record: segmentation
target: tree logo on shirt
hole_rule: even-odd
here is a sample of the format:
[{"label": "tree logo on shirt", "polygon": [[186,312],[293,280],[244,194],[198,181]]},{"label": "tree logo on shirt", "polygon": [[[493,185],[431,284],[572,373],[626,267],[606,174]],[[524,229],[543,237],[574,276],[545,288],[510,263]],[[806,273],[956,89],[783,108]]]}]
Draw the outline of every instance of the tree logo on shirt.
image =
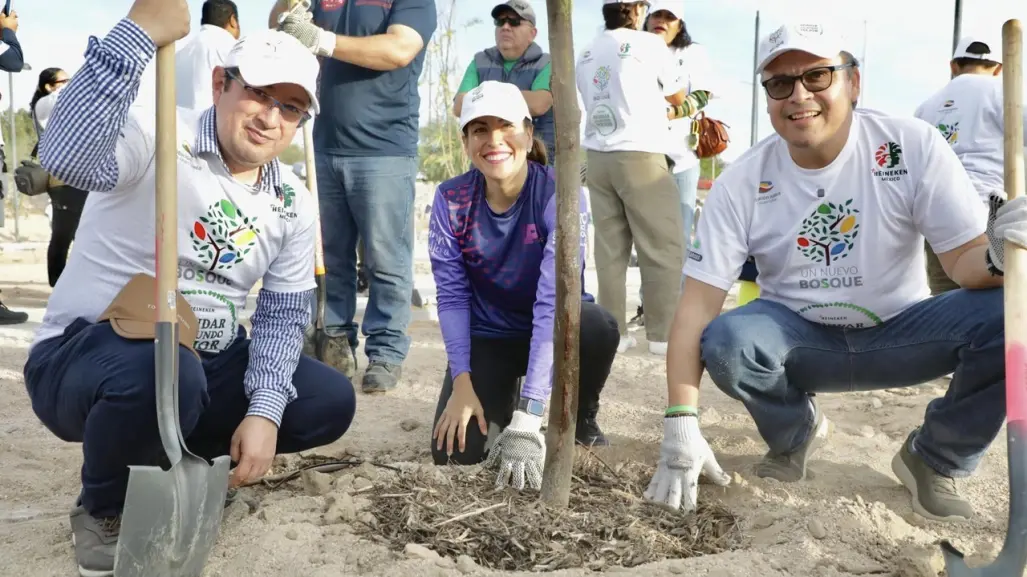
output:
[{"label": "tree logo on shirt", "polygon": [[282,185],[282,191],[281,198],[284,208],[288,209],[293,205],[295,197],[295,190],[287,183]]},{"label": "tree logo on shirt", "polygon": [[822,203],[802,223],[797,240],[797,250],[812,261],[827,266],[847,256],[854,247],[854,243],[859,231],[858,210],[852,207],[853,199],[841,203]]},{"label": "tree logo on shirt", "polygon": [[255,226],[258,217],[251,218],[244,215],[241,209],[227,199],[211,204],[206,214],[195,221],[190,232],[193,248],[199,261],[211,271],[220,270],[227,270],[244,261],[244,257],[250,252],[261,230]]},{"label": "tree logo on shirt", "polygon": [[609,83],[611,77],[610,66],[601,66],[596,71],[593,78],[593,84],[597,90],[602,91],[606,89]]},{"label": "tree logo on shirt", "polygon": [[618,56],[622,58],[628,57],[631,49],[630,43],[622,43],[619,48]]},{"label": "tree logo on shirt", "polygon": [[890,169],[900,165],[902,150],[898,143],[892,142],[886,142],[879,147],[875,154],[875,160],[878,166],[882,169]]},{"label": "tree logo on shirt", "polygon": [[936,126],[936,127],[949,144],[952,145],[956,144],[958,140],[959,122],[949,124],[941,123]]}]

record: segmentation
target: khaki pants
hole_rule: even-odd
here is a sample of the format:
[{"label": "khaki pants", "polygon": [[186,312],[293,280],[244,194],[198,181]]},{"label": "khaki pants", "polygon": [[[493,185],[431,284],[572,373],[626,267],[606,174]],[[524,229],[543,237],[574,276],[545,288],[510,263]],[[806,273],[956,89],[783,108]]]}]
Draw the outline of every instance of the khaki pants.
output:
[{"label": "khaki pants", "polygon": [[928,281],[932,295],[936,295],[956,289],[960,288],[959,285],[950,279],[944,270],[937,256],[929,244],[925,242],[925,248],[927,263],[927,269]]},{"label": "khaki pants", "polygon": [[626,275],[633,243],[637,252],[646,317],[645,327],[648,341],[666,343],[680,294],[684,253],[680,196],[664,155],[640,152],[600,152],[588,150],[587,155],[587,180],[595,229],[595,260],[598,276],[598,302],[617,319],[620,335],[626,335]]}]

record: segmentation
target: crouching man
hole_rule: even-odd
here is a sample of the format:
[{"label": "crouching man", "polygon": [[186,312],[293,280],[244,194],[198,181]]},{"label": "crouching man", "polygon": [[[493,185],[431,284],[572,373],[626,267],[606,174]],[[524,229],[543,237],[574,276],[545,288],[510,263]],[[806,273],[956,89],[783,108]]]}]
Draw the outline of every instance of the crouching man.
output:
[{"label": "crouching man", "polygon": [[[787,483],[804,480],[812,455],[827,441],[831,427],[813,395],[911,386],[954,373],[946,395],[929,403],[923,425],[911,432],[892,460],[892,470],[913,496],[912,509],[930,520],[971,518],[974,508],[958,494],[954,479],[971,475],[1004,422],[1004,339],[1001,242],[1026,238],[1023,198],[1001,207],[992,223],[994,248],[989,244],[988,212],[955,154],[937,130],[920,120],[855,109],[860,89],[859,65],[828,28],[814,22],[783,26],[762,41],[759,69],[775,133],[750,150],[718,178],[705,209],[686,266],[687,280],[672,329],[668,359],[668,404],[660,462],[646,496],[676,507],[694,508],[700,471],[722,484],[729,482],[699,430],[696,410],[703,367],[720,389],[746,406],[769,449],[755,473]],[[750,254],[758,265],[761,298],[720,315],[725,296]],[[931,297],[924,269],[924,238],[961,289]]]},{"label": "crouching man", "polygon": [[[231,454],[233,487],[265,475],[276,453],[292,453],[331,443],[342,436],[352,421],[356,404],[352,385],[341,373],[301,354],[312,289],[316,214],[307,189],[275,159],[293,139],[299,127],[317,113],[317,59],[295,39],[277,31],[262,31],[240,40],[213,74],[213,107],[204,111],[178,111],[178,190],[180,319],[196,323],[195,340],[185,339],[179,349],[180,419],[190,450],[207,458]],[[77,561],[82,576],[111,576],[130,465],[157,465],[164,457],[156,423],[153,327],[155,208],[155,136],[152,125],[130,112],[144,69],[160,47],[187,36],[190,14],[185,0],[137,0],[129,14],[102,39],[90,38],[83,66],[56,105],[40,148],[42,166],[73,187],[91,191],[70,262],[54,290],[23,372],[36,416],[61,440],[83,443],[82,490],[70,516]],[[261,280],[250,336],[238,322],[249,292]]]}]

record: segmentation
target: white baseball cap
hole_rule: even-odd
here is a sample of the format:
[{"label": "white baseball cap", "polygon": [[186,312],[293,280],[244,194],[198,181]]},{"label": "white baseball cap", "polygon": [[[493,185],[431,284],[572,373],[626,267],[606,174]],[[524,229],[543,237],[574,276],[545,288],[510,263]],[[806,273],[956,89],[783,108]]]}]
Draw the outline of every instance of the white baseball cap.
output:
[{"label": "white baseball cap", "polygon": [[473,120],[487,116],[497,117],[512,123],[517,123],[531,118],[528,106],[519,88],[513,84],[496,81],[484,81],[464,96],[459,123],[461,130]]},{"label": "white baseball cap", "polygon": [[843,39],[832,31],[830,27],[818,22],[786,23],[762,39],[759,46],[758,57],[759,63],[755,73],[760,74],[772,61],[782,54],[791,51],[799,51],[808,53],[821,58],[834,58],[845,49]]},{"label": "white baseball cap", "polygon": [[[952,59],[963,58],[975,59],[989,61],[1001,64],[1003,51],[1002,43],[991,40],[986,40],[977,36],[961,37],[954,52]],[[986,48],[985,54],[976,54],[968,52],[968,48],[975,43],[983,44]]]},{"label": "white baseball cap", "polygon": [[651,5],[649,12],[651,14],[661,10],[670,12],[673,16],[679,20],[685,19],[684,0],[654,0]]},{"label": "white baseball cap", "polygon": [[225,59],[223,68],[238,68],[245,82],[256,87],[265,87],[277,84],[294,84],[302,87],[307,93],[311,102],[310,112],[314,115],[319,114],[319,103],[317,97],[317,84],[320,67],[317,59],[311,51],[298,40],[287,33],[271,29],[267,29],[251,33],[238,40]]}]

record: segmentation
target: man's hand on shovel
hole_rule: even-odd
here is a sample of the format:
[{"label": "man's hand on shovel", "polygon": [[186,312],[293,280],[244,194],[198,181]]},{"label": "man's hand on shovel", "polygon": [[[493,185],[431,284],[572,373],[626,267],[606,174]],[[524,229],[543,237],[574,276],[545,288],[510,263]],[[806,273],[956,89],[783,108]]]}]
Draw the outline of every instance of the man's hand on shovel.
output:
[{"label": "man's hand on shovel", "polygon": [[264,476],[270,468],[276,452],[278,433],[278,428],[275,423],[263,417],[251,415],[244,418],[236,430],[231,440],[231,447],[230,452],[232,460],[237,463],[230,480],[230,487],[234,488],[246,483],[258,480]]},{"label": "man's hand on shovel", "polygon": [[128,18],[143,29],[158,48],[171,44],[189,35],[191,14],[186,0],[135,0],[129,13]]}]

